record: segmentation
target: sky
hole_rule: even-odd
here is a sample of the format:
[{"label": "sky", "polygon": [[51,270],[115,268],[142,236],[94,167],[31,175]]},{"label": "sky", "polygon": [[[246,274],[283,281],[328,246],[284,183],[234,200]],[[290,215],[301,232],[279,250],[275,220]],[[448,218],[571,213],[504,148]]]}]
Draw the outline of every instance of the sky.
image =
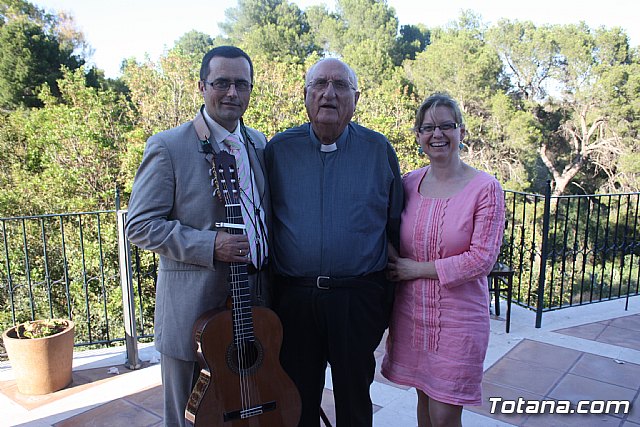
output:
[{"label": "sky", "polygon": [[[225,10],[236,6],[236,0],[111,0],[107,2],[96,0],[31,0],[31,2],[48,11],[68,11],[74,16],[77,26],[84,34],[94,51],[88,62],[104,70],[107,77],[117,78],[122,60],[132,57],[142,61],[147,54],[152,60],[158,59],[162,53],[173,46],[175,41],[188,31],[195,30],[214,36],[221,34],[217,24],[225,21]],[[482,17],[483,22],[490,25],[503,18],[522,21],[530,20],[535,24],[569,24],[584,21],[593,29],[603,26],[607,28],[622,27],[629,37],[632,46],[640,46],[640,0],[542,0],[515,1],[511,0],[448,0],[444,1],[418,0],[387,0],[387,4],[395,9],[400,25],[421,23],[429,27],[439,27],[457,19],[462,10],[471,9]],[[324,4],[332,11],[335,6],[335,0],[292,0],[303,10],[311,5]]]}]

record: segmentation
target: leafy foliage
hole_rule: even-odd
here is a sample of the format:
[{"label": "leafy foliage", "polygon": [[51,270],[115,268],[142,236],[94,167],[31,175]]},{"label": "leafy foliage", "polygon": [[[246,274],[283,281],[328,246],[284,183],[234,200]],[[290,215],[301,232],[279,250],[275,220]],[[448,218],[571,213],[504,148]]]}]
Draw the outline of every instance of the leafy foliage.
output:
[{"label": "leafy foliage", "polygon": [[30,321],[22,323],[16,326],[16,337],[20,339],[30,339],[43,338],[57,334],[62,332],[70,326],[66,320],[56,319],[46,319],[44,320]]},{"label": "leafy foliage", "polygon": [[[413,129],[415,111],[422,99],[434,92],[449,92],[462,106],[467,134],[462,155],[467,163],[496,175],[505,188],[525,193],[522,203],[510,205],[512,220],[507,259],[520,262],[518,299],[536,305],[540,254],[542,201],[531,192],[543,193],[550,179],[554,196],[603,192],[637,192],[640,187],[640,54],[620,28],[589,28],[586,24],[544,25],[506,20],[488,27],[474,11],[463,11],[457,20],[441,28],[420,24],[400,27],[395,12],[385,0],[337,0],[334,12],[320,4],[303,10],[287,0],[239,0],[220,25],[225,34],[215,37],[196,31],[187,32],[163,55],[141,61],[123,59],[121,78],[105,80],[103,70],[81,67],[91,50],[69,16],[47,13],[25,0],[0,0],[0,170],[0,217],[113,209],[114,188],[121,188],[125,205],[148,136],[190,120],[203,102],[197,88],[201,57],[212,45],[237,44],[251,55],[255,68],[254,88],[244,122],[271,137],[282,130],[308,121],[303,100],[304,71],[321,57],[339,56],[357,71],[361,94],[354,119],[386,135],[397,152],[403,173],[422,166],[429,160],[418,154]],[[81,340],[109,340],[109,324],[123,319],[114,233],[100,233],[98,229],[114,229],[115,218],[73,215],[38,221],[14,218],[3,224],[0,276],[0,307],[13,307],[0,312],[0,325],[37,317],[73,317]],[[618,218],[620,230],[603,230],[597,219],[578,220],[569,215],[585,209],[553,205],[551,212],[587,247],[572,249],[553,231],[551,260],[557,253],[579,266],[599,266],[572,281],[574,288],[553,290],[567,304],[589,295],[607,298],[606,282],[618,277],[638,277],[637,218],[637,202],[610,207],[599,201],[589,207]],[[136,279],[143,330],[152,326],[155,257],[135,251],[142,268]],[[618,257],[597,250],[611,235],[616,239],[608,248],[626,247]],[[549,284],[566,274],[556,263],[544,275]],[[545,304],[557,303],[551,293],[540,296]],[[636,279],[627,279],[627,290],[638,286]]]},{"label": "leafy foliage", "polygon": [[226,10],[227,22],[220,24],[220,28],[227,33],[231,43],[244,47],[250,55],[263,54],[278,62],[291,63],[303,63],[308,55],[317,49],[310,34],[310,27],[305,14],[296,5],[285,0],[239,0],[236,8]]},{"label": "leafy foliage", "polygon": [[103,208],[112,205],[113,193],[119,179],[119,156],[124,147],[124,138],[129,125],[126,116],[128,108],[123,97],[109,90],[104,91],[85,86],[83,70],[79,69],[74,72],[64,71],[64,78],[58,82],[61,93],[61,99],[54,97],[46,85],[40,97],[44,107],[30,111],[20,110],[8,116],[8,127],[0,144],[3,149],[3,156],[10,160],[11,172],[3,176],[6,190],[0,200],[0,207],[5,215],[16,215],[41,212],[82,211],[88,207]]},{"label": "leafy foliage", "polygon": [[172,50],[175,50],[181,53],[195,56],[197,58],[201,58],[211,49],[214,44],[212,37],[204,33],[194,30],[186,33],[177,40]]},{"label": "leafy foliage", "polygon": [[[13,109],[19,107],[38,107],[42,105],[38,97],[38,92],[41,85],[45,83],[57,94],[57,81],[62,75],[59,67],[64,66],[74,70],[84,62],[72,53],[81,42],[73,30],[72,21],[63,15],[60,19],[52,16],[23,0],[0,0],[0,67],[0,108]],[[63,31],[62,23],[70,23],[69,30]]]},{"label": "leafy foliage", "polygon": [[303,9],[285,0],[242,0],[226,11],[227,20],[219,25],[226,34],[215,38],[197,31],[190,31],[177,40],[174,47],[160,57],[139,62],[125,60],[121,79],[105,80],[99,69],[78,69],[71,52],[90,52],[81,33],[73,29],[73,17],[48,14],[24,0],[0,0],[0,52],[0,100],[12,108],[0,115],[0,159],[9,166],[0,171],[0,209],[5,214],[81,209],[107,205],[116,184],[124,189],[125,201],[148,136],[189,120],[202,102],[197,89],[198,71],[202,54],[212,46],[227,42],[240,45],[252,54],[256,71],[254,92],[244,121],[269,136],[307,120],[302,97],[304,73],[309,64],[326,55],[343,57],[358,73],[361,96],[355,119],[385,134],[396,148],[404,171],[423,165],[426,159],[418,157],[412,130],[414,112],[421,99],[434,92],[447,92],[459,101],[464,113],[467,132],[463,154],[466,161],[480,169],[491,170],[504,183],[516,190],[541,191],[547,179],[552,179],[554,194],[637,190],[639,181],[636,163],[640,97],[640,57],[621,29],[589,28],[586,24],[546,25],[504,20],[489,28],[475,12],[467,10],[445,27],[399,26],[394,9],[382,0],[339,0],[331,12],[323,5]]}]

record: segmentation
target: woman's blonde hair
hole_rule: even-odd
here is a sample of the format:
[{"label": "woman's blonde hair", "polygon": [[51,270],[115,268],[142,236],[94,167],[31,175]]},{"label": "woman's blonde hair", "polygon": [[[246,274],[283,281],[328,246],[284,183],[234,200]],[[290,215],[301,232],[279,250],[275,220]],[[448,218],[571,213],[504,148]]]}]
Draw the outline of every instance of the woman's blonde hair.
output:
[{"label": "woman's blonde hair", "polygon": [[436,93],[425,99],[416,112],[415,121],[413,130],[417,132],[422,123],[427,112],[440,106],[448,107],[452,111],[456,123],[460,125],[464,125],[461,109],[456,101],[449,95],[445,93]]}]

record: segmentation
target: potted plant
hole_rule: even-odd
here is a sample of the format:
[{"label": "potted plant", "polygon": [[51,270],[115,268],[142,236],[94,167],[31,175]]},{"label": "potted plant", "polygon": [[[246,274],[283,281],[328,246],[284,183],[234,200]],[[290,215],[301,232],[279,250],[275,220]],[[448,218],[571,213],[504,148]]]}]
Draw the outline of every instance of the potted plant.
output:
[{"label": "potted plant", "polygon": [[16,325],[8,329],[3,333],[2,337],[20,393],[32,395],[48,394],[59,390],[70,384],[72,380],[72,368],[75,324],[71,320],[63,319],[47,319],[30,321]]}]

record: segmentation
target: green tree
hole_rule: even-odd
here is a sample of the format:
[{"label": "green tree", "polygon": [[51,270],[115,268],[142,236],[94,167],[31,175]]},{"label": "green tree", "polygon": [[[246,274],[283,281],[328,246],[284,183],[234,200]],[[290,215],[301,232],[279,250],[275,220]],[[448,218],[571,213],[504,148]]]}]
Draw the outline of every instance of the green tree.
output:
[{"label": "green tree", "polygon": [[124,69],[123,79],[130,91],[129,95],[134,111],[132,119],[144,139],[153,134],[176,126],[188,120],[192,119],[201,103],[201,99],[197,88],[197,84],[202,57],[186,54],[175,49],[170,51],[156,63],[148,59],[144,64],[129,60]]},{"label": "green tree", "polygon": [[62,75],[60,69],[61,65],[76,70],[84,61],[72,54],[76,46],[74,36],[62,30],[61,22],[68,24],[70,20],[61,21],[23,0],[0,0],[0,81],[0,107],[8,109],[13,109],[19,106],[33,107],[42,105],[37,96],[40,85],[47,83],[55,95],[59,94],[55,83]]},{"label": "green tree", "polygon": [[553,71],[558,67],[558,45],[552,35],[552,26],[537,27],[530,21],[523,22],[513,21],[502,19],[487,32],[487,41],[498,53],[505,66],[506,73],[516,94],[525,101],[544,100],[547,96],[547,89],[546,84],[551,80]]},{"label": "green tree", "polygon": [[419,96],[423,99],[434,92],[446,92],[458,101],[464,114],[468,133],[465,139],[468,159],[472,159],[494,143],[495,139],[487,139],[487,123],[491,113],[491,98],[502,90],[500,83],[502,65],[496,52],[484,42],[482,24],[478,17],[471,15],[468,11],[463,13],[459,21],[445,28],[432,31],[431,42],[423,52],[419,53],[414,61],[405,61],[405,68],[408,78],[415,86]]},{"label": "green tree", "polygon": [[397,48],[396,37],[398,30],[398,21],[395,15],[395,10],[387,5],[386,1],[380,0],[337,0],[336,18],[340,24],[341,30],[337,32],[330,50],[338,53],[358,74],[363,90],[372,85],[377,86],[390,79],[394,73],[394,54]]},{"label": "green tree", "polygon": [[417,145],[413,131],[414,117],[416,107],[420,101],[413,92],[399,69],[396,73],[383,85],[368,88],[362,91],[355,113],[354,120],[381,133],[387,137],[396,151],[402,172],[407,172],[423,165],[425,159],[418,155]]},{"label": "green tree", "polygon": [[241,46],[247,50],[250,55],[261,54],[265,55],[276,61],[302,64],[307,56],[317,49],[312,40],[309,24],[304,13],[300,10],[298,6],[285,0],[239,0],[236,8],[230,8],[225,11],[227,21],[218,25],[225,32],[231,42]]},{"label": "green tree", "polygon": [[[558,89],[557,99],[553,104],[563,118],[557,130],[558,138],[543,139],[539,150],[540,156],[553,178],[555,195],[563,194],[571,182],[588,193],[598,190],[597,182],[610,187],[615,186],[618,159],[625,151],[625,136],[637,137],[637,133],[629,133],[630,127],[629,123],[638,113],[637,107],[640,94],[637,90],[637,80],[633,75],[638,69],[638,62],[630,56],[627,37],[620,28],[591,30],[585,23],[575,25],[555,26],[553,36],[558,46],[560,64],[554,73],[554,83]],[[624,93],[630,105],[616,104],[613,99],[621,100],[620,93]],[[594,187],[593,176],[599,177]]]},{"label": "green tree", "polygon": [[186,54],[190,54],[201,58],[214,46],[214,39],[210,36],[197,30],[193,30],[186,33],[179,38],[172,49]]},{"label": "green tree", "polygon": [[56,79],[60,77],[59,64],[59,45],[55,40],[44,34],[41,27],[25,20],[15,20],[0,27],[0,50],[2,54],[0,61],[0,105],[5,108],[14,108],[18,106],[32,107],[41,105],[37,95],[40,85],[46,82],[54,84]]},{"label": "green tree", "polygon": [[304,79],[304,73],[306,68],[304,64],[290,64],[271,61],[267,56],[259,55],[253,58],[255,73],[254,85],[249,106],[243,118],[248,126],[254,127],[264,133],[268,139],[273,137],[276,133],[308,121],[303,99]]},{"label": "green tree", "polygon": [[29,110],[19,109],[6,116],[5,126],[0,136],[0,150],[3,162],[7,159],[8,171],[2,175],[2,186],[4,190],[0,199],[0,216],[20,215],[78,211],[113,208],[113,191],[120,182],[119,153],[125,150],[124,138],[130,128],[126,115],[127,107],[122,96],[110,91],[103,91],[85,86],[85,71],[81,68],[74,71],[65,70],[63,78],[58,81],[61,97],[54,97],[46,85],[41,94],[42,108]]},{"label": "green tree", "polygon": [[397,46],[393,55],[395,64],[400,66],[405,59],[414,60],[417,54],[423,51],[430,42],[431,33],[422,23],[417,25],[404,25],[400,27],[399,36],[397,40]]},{"label": "green tree", "polygon": [[425,97],[434,92],[447,92],[457,100],[465,112],[471,112],[475,110],[481,110],[492,95],[501,89],[500,82],[502,70],[502,64],[494,49],[485,42],[483,29],[478,29],[481,25],[480,18],[472,15],[467,11],[462,14],[459,21],[448,27],[437,31],[432,31],[431,42],[424,51],[417,55],[415,61],[407,61],[405,67],[408,78],[414,83],[420,96]]},{"label": "green tree", "polygon": [[327,9],[326,5],[322,4],[308,7],[305,12],[309,26],[309,33],[318,49],[318,53],[322,55],[327,54],[334,54],[331,50],[335,43],[337,35],[341,30],[339,21],[336,14],[330,13]]},{"label": "green tree", "polygon": [[490,150],[482,150],[473,154],[482,159],[479,163],[484,170],[493,171],[499,176],[504,187],[512,190],[523,191],[540,191],[545,184],[546,172],[538,157],[537,150],[544,135],[540,123],[534,114],[521,107],[521,100],[516,99],[505,92],[501,91],[493,95],[489,103],[490,109],[483,125],[486,140],[491,142]]}]

